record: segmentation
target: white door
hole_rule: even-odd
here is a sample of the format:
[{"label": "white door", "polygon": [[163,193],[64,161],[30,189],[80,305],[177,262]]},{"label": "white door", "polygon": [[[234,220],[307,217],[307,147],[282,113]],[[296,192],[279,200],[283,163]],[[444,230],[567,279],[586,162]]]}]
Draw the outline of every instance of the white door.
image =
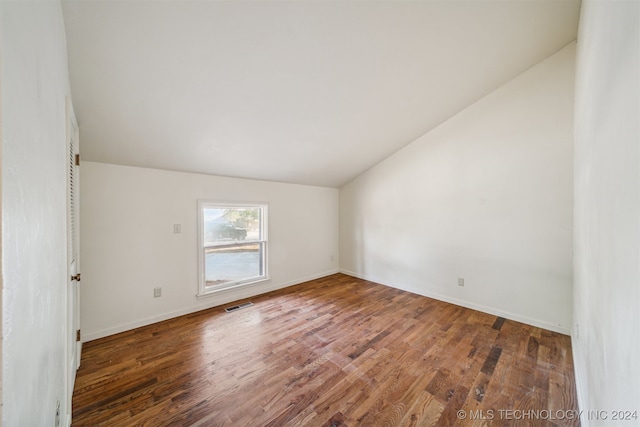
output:
[{"label": "white door", "polygon": [[67,400],[66,416],[69,423],[71,419],[72,407],[71,407],[73,391],[77,370],[80,364],[82,344],[80,333],[80,309],[79,305],[80,293],[79,218],[79,185],[80,181],[79,166],[79,131],[72,105],[71,100],[67,97],[67,221],[68,280],[67,291]]}]

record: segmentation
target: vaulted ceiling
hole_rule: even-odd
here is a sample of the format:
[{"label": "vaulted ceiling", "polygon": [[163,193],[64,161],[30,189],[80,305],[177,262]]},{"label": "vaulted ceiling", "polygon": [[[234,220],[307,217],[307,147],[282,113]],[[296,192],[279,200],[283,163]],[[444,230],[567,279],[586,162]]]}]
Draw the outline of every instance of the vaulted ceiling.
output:
[{"label": "vaulted ceiling", "polygon": [[573,0],[313,1],[122,1],[64,0],[63,5],[74,107],[80,126],[83,159],[98,162],[333,187],[339,187],[512,78],[552,54],[576,38],[580,2]]}]

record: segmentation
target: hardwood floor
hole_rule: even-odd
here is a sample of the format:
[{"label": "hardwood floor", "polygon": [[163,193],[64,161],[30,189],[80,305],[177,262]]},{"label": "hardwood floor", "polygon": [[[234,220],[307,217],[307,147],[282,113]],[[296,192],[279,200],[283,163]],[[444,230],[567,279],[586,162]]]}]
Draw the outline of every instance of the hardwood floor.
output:
[{"label": "hardwood floor", "polygon": [[577,410],[570,339],[563,335],[339,274],[250,299],[255,305],[227,314],[222,306],[86,343],[73,397],[73,426],[188,426],[483,426],[487,425],[578,426],[578,419],[567,419]]}]

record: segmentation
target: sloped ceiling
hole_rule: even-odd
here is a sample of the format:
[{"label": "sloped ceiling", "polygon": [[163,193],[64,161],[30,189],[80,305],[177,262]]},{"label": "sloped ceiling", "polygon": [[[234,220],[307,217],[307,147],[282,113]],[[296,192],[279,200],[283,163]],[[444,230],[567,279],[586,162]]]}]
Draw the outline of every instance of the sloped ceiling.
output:
[{"label": "sloped ceiling", "polygon": [[571,0],[321,1],[125,1],[63,0],[73,100],[81,131],[82,153],[84,160],[145,167],[334,187],[340,186],[576,38],[580,2]]}]

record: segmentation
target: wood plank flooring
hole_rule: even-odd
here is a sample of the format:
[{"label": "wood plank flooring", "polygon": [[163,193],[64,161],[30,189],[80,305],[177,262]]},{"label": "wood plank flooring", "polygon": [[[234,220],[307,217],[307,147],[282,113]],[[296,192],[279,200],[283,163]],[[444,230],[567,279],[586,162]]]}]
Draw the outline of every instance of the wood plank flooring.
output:
[{"label": "wood plank flooring", "polygon": [[73,397],[73,426],[79,426],[535,426],[578,426],[578,420],[566,419],[567,411],[577,411],[570,340],[567,336],[343,275],[338,274],[250,299],[255,305],[227,314],[222,306],[86,343]]}]

